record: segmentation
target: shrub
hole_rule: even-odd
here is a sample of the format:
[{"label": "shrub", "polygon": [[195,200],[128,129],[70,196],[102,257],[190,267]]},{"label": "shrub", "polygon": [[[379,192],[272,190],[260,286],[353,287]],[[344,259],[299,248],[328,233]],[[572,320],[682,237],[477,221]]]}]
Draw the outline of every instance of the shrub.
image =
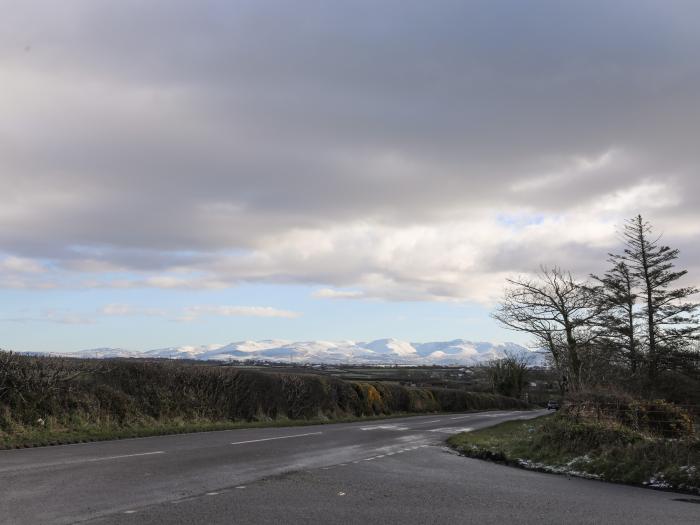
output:
[{"label": "shrub", "polygon": [[562,413],[577,421],[581,420],[614,423],[626,426],[634,430],[652,435],[670,438],[679,438],[692,436],[694,432],[693,418],[689,412],[683,408],[663,400],[649,400],[637,399],[626,393],[610,389],[598,389],[578,392],[569,396],[564,406]]},{"label": "shrub", "polygon": [[70,359],[47,357],[32,357],[0,352],[0,435],[15,435],[32,430],[40,432],[62,429],[69,433],[78,429],[131,428],[175,423],[179,425],[204,422],[263,421],[285,418],[296,419],[359,417],[406,412],[426,412],[497,408],[528,408],[525,402],[500,396],[445,389],[411,388],[387,382],[351,382],[321,375],[280,373],[236,368],[227,366],[166,361]]}]

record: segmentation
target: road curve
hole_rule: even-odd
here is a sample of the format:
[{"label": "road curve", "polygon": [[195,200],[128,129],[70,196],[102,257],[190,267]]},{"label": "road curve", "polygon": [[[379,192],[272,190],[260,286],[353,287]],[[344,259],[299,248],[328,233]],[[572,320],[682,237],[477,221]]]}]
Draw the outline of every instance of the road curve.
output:
[{"label": "road curve", "polygon": [[700,506],[678,500],[683,496],[515,470],[464,458],[445,452],[444,441],[451,433],[481,428],[509,420],[536,417],[544,412],[497,412],[439,415],[318,426],[247,429],[7,451],[0,451],[0,522],[13,524],[118,523],[502,523],[506,517],[517,523],[562,523],[587,523],[602,522],[591,509],[611,507],[606,511],[620,514],[613,522],[660,523],[697,523]]}]

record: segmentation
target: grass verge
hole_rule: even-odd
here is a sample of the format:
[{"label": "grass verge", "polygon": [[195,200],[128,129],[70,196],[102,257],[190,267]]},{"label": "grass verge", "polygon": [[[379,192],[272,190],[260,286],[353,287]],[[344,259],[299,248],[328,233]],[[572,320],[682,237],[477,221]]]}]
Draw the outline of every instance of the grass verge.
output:
[{"label": "grass verge", "polygon": [[[455,412],[437,413],[399,413],[368,416],[351,416],[333,419],[323,418],[316,418],[305,420],[284,418],[262,421],[232,421],[218,422],[206,421],[198,422],[174,421],[166,423],[157,422],[146,425],[136,425],[129,427],[103,427],[88,425],[81,428],[56,430],[48,429],[30,429],[20,434],[0,434],[0,450],[50,446],[112,440],[206,432],[231,430],[249,428],[290,427],[307,426],[369,421],[443,414],[451,414]],[[481,410],[472,410],[459,413],[481,412]]]},{"label": "grass verge", "polygon": [[563,414],[526,421],[509,422],[474,432],[457,434],[449,439],[449,445],[463,455],[530,469],[655,488],[676,490],[695,494],[700,493],[700,440],[694,437],[675,439],[649,436],[620,425],[587,421],[574,421]]}]

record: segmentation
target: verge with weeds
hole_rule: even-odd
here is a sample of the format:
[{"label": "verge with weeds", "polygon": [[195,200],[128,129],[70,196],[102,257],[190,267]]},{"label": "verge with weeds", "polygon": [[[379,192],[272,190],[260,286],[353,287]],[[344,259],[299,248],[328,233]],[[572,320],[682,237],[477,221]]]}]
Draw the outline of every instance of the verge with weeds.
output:
[{"label": "verge with weeds", "polygon": [[490,460],[530,469],[663,489],[700,493],[700,441],[692,434],[670,438],[631,428],[617,422],[576,418],[563,412],[554,416],[538,418],[534,420],[509,422],[474,432],[458,434],[449,439],[449,445],[465,456]]},{"label": "verge with weeds", "polygon": [[69,359],[54,357],[21,355],[0,351],[0,448],[23,447],[201,431],[223,430],[251,426],[270,426],[314,424],[423,413],[472,411],[495,409],[525,409],[530,406],[523,401],[498,395],[439,388],[414,388],[392,383],[346,381],[322,375],[256,371],[227,366],[166,361]]}]

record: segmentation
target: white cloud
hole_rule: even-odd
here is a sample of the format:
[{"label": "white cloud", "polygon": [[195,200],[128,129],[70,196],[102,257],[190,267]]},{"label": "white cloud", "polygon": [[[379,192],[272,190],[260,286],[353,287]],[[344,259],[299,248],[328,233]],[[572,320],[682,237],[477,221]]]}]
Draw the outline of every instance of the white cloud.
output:
[{"label": "white cloud", "polygon": [[23,274],[33,274],[42,273],[46,271],[45,267],[40,262],[24,257],[8,256],[0,262],[0,271]]},{"label": "white cloud", "polygon": [[314,291],[312,294],[313,297],[323,299],[358,299],[364,297],[364,293],[360,291],[356,290],[340,290],[328,288],[324,288]]},{"label": "white cloud", "polygon": [[8,318],[4,318],[0,319],[3,322],[26,323],[50,323],[72,325],[81,325],[94,324],[96,320],[73,312],[54,310],[47,310],[36,316],[28,316],[26,315]]},{"label": "white cloud", "polygon": [[279,309],[271,307],[251,306],[208,305],[199,305],[186,308],[181,316],[177,317],[176,320],[186,322],[193,321],[205,316],[223,316],[228,317],[232,316],[253,317],[278,318],[292,319],[300,317],[301,313],[292,311]]},{"label": "white cloud", "polygon": [[165,310],[154,308],[145,308],[132,306],[127,304],[112,303],[104,306],[98,312],[106,316],[162,316],[166,315]]}]

